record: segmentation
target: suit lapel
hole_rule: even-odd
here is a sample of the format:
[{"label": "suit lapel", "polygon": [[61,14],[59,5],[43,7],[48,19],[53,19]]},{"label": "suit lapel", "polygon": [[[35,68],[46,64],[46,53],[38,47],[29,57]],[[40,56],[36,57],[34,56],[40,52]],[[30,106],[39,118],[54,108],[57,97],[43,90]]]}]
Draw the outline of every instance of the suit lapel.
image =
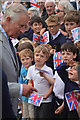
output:
[{"label": "suit lapel", "polygon": [[16,69],[17,71],[18,67],[18,61],[16,62],[13,54],[9,44],[7,39],[6,38],[2,32],[2,36],[3,46],[8,52],[11,57],[11,58]]}]

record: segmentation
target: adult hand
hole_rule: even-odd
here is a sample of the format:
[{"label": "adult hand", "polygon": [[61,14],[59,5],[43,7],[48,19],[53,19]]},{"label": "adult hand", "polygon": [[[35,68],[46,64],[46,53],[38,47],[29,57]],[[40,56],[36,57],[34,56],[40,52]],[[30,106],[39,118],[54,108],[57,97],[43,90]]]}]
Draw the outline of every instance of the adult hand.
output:
[{"label": "adult hand", "polygon": [[23,84],[23,88],[22,95],[23,96],[27,97],[31,95],[30,94],[34,91],[37,92],[37,89],[29,85]]}]

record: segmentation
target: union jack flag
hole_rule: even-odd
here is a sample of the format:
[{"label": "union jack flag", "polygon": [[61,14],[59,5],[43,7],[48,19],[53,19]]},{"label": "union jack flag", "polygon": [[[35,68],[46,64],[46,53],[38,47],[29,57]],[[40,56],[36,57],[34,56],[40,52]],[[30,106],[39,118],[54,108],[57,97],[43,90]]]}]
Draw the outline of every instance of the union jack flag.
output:
[{"label": "union jack flag", "polygon": [[63,63],[61,55],[61,52],[55,52],[54,55],[54,60],[53,58],[54,62],[54,69],[56,69],[56,67],[62,63]]},{"label": "union jack flag", "polygon": [[34,33],[33,36],[33,41],[37,41],[36,42],[41,44],[45,44],[49,42],[49,34],[47,30],[43,35],[44,36],[41,36],[37,34]]},{"label": "union jack flag", "polygon": [[43,99],[44,98],[39,96],[41,95],[35,94],[32,93],[29,98],[28,103],[30,103],[36,106],[40,106],[41,103]]},{"label": "union jack flag", "polygon": [[49,32],[47,31],[43,34],[44,44],[47,44],[49,41]]},{"label": "union jack flag", "polygon": [[76,41],[80,41],[80,27],[76,27],[78,28],[75,28],[71,30],[74,41],[75,44]]},{"label": "union jack flag", "polygon": [[78,90],[74,90],[76,91],[69,92],[65,94],[65,97],[70,111],[77,109],[79,101],[78,100],[76,97],[76,93],[79,93],[80,91]]},{"label": "union jack flag", "polygon": [[39,0],[30,0],[31,7],[35,7],[39,8],[38,1]]},{"label": "union jack flag", "polygon": [[33,41],[36,41],[37,43],[44,44],[43,36],[42,38],[40,35],[33,33]]}]

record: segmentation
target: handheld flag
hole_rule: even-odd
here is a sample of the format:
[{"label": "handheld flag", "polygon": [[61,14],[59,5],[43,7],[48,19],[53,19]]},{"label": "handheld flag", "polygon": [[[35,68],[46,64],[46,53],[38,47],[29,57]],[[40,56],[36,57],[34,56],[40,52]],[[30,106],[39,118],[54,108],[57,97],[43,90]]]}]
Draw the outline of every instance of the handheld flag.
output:
[{"label": "handheld flag", "polygon": [[44,36],[41,36],[37,34],[34,33],[33,36],[33,41],[37,41],[35,42],[42,44],[47,44],[49,41],[49,32],[47,31],[42,35]]},{"label": "handheld flag", "polygon": [[40,106],[41,103],[43,99],[44,98],[39,96],[41,95],[35,94],[32,93],[29,98],[28,103],[30,103],[36,106]]},{"label": "handheld flag", "polygon": [[62,63],[63,63],[61,55],[61,52],[55,52],[54,55],[54,60],[53,58],[54,62],[54,69],[56,69],[56,67]]},{"label": "handheld flag", "polygon": [[78,100],[76,97],[76,93],[79,93],[79,90],[74,90],[76,91],[69,92],[65,94],[65,97],[70,111],[77,109],[79,101]]},{"label": "handheld flag", "polygon": [[74,41],[74,43],[77,43],[75,42],[80,41],[80,27],[76,27],[78,28],[75,28],[71,30]]},{"label": "handheld flag", "polygon": [[30,0],[31,7],[35,7],[39,8],[38,1],[39,0]]}]

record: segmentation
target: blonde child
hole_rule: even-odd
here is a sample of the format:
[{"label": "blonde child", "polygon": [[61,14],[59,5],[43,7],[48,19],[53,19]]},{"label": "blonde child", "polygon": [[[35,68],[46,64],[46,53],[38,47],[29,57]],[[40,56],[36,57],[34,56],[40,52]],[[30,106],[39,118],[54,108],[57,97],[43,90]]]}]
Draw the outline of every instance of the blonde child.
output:
[{"label": "blonde child", "polygon": [[39,120],[40,118],[49,119],[50,117],[50,112],[52,97],[52,93],[51,95],[53,87],[49,83],[45,78],[40,76],[39,69],[45,71],[46,73],[49,77],[49,79],[51,78],[52,80],[53,76],[53,72],[51,68],[47,66],[46,66],[45,62],[46,62],[50,55],[50,51],[46,45],[42,45],[44,44],[37,46],[34,51],[34,57],[35,65],[34,65],[30,67],[29,66],[27,77],[28,81],[29,79],[29,84],[31,84],[31,79],[32,79],[34,83],[34,87],[37,88],[38,92],[37,94],[41,95],[41,97],[42,95],[44,99],[43,100],[40,107],[35,106],[34,112],[34,116],[36,120],[37,119]]},{"label": "blonde child", "polygon": [[[23,84],[28,84],[28,79],[26,78],[28,70],[28,68],[32,65],[33,57],[33,52],[29,49],[24,49],[19,52],[19,57],[23,66],[21,69],[20,76],[20,83]],[[34,117],[34,106],[33,105],[28,103],[28,97],[26,97],[22,96],[23,112],[23,118],[28,118],[33,119]]]}]

